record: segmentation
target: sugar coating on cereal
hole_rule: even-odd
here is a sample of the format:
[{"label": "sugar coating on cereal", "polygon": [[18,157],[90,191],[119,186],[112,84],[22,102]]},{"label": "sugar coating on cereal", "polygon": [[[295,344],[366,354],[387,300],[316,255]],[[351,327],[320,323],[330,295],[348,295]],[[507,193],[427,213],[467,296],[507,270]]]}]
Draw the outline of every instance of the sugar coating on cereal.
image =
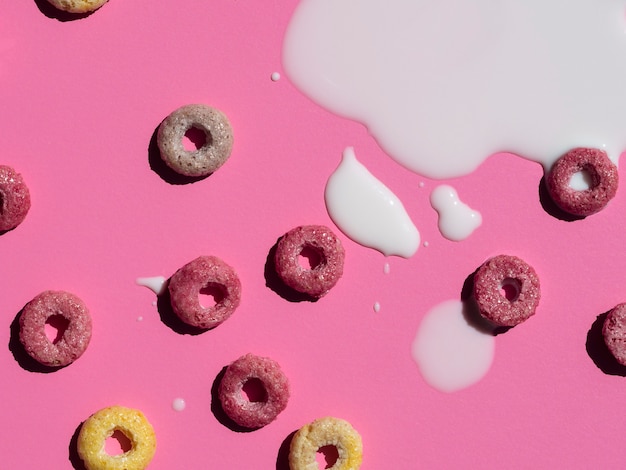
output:
[{"label": "sugar coating on cereal", "polygon": [[[73,294],[63,291],[44,291],[29,302],[23,309],[19,318],[19,339],[25,350],[32,358],[44,365],[52,367],[60,367],[69,365],[81,356],[86,350],[92,336],[92,320],[88,309],[82,300]],[[58,340],[52,342],[46,334],[45,328],[48,321],[55,316],[62,320],[64,324]]]},{"label": "sugar coating on cereal", "polygon": [[[241,302],[241,283],[237,274],[233,268],[216,256],[201,256],[181,267],[170,279],[168,285],[172,309],[177,316],[185,323],[196,328],[207,329],[216,327],[232,315]],[[199,296],[204,289],[214,296],[215,304],[207,306],[203,306],[200,301]]]},{"label": "sugar coating on cereal", "polygon": [[[307,225],[294,228],[285,234],[278,242],[274,260],[277,274],[286,285],[295,290],[315,298],[319,298],[327,294],[337,283],[343,274],[345,251],[339,239],[328,227],[320,225]],[[307,267],[301,265],[300,258],[307,249],[317,258],[313,266]]]},{"label": "sugar coating on cereal", "polygon": [[517,257],[509,255],[500,255],[492,258],[483,263],[476,272],[474,276],[473,294],[481,315],[495,325],[510,327],[517,325],[534,315],[541,296],[539,278],[534,270],[528,263]]},{"label": "sugar coating on cereal", "polygon": [[30,192],[21,175],[15,171],[12,167],[4,165],[0,165],[0,232],[11,230],[21,224],[25,218],[31,206]]},{"label": "sugar coating on cereal", "polygon": [[[157,143],[161,157],[165,164],[177,173],[185,176],[194,177],[206,176],[214,172],[224,164],[231,155],[233,144],[233,132],[230,122],[224,113],[217,109],[203,104],[189,104],[179,108],[166,117],[159,127],[157,133]],[[186,149],[184,143],[184,137],[192,127],[204,133],[204,141],[199,148],[190,150]]]},{"label": "sugar coating on cereal", "polygon": [[[289,381],[278,363],[271,358],[258,356],[251,354],[246,354],[233,362],[228,366],[220,383],[218,395],[224,411],[232,420],[240,426],[253,429],[263,427],[275,420],[280,413],[286,408],[290,395]],[[244,395],[244,387],[251,380],[258,380],[262,388],[263,396],[258,400],[252,400]]]}]

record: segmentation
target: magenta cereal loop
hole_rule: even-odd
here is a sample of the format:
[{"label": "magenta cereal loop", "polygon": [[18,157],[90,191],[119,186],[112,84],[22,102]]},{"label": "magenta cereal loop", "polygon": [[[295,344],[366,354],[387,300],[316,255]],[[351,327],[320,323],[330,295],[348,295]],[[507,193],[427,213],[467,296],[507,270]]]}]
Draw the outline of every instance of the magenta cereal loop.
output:
[{"label": "magenta cereal loop", "polygon": [[21,175],[15,171],[12,167],[4,165],[0,165],[0,232],[8,231],[15,228],[22,223],[30,209],[31,204],[30,193],[28,188]]}]

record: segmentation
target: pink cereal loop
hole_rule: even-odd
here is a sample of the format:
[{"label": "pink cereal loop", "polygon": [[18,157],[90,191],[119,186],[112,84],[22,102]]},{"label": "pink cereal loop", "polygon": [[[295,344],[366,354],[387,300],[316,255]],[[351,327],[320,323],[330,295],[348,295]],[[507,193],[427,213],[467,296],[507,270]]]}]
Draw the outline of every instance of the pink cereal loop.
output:
[{"label": "pink cereal loop", "polygon": [[12,168],[5,165],[0,165],[0,232],[7,231],[13,229],[22,223],[26,216],[30,208],[31,203],[29,191],[21,175]]},{"label": "pink cereal loop", "polygon": [[[241,295],[241,283],[234,269],[220,259],[214,256],[200,256],[178,270],[171,278],[168,284],[172,308],[175,314],[185,323],[196,328],[207,329],[216,327],[232,315],[240,303]],[[217,296],[215,305],[205,307],[200,303],[199,296],[201,289],[210,288]]]},{"label": "pink cereal loop", "polygon": [[602,332],[605,344],[613,356],[619,364],[626,366],[626,303],[622,303],[614,307],[607,315],[603,324]]},{"label": "pink cereal loop", "polygon": [[[270,358],[246,354],[233,362],[228,366],[220,383],[218,394],[223,410],[230,419],[242,427],[253,429],[265,426],[273,421],[286,407],[290,396],[288,380],[277,362]],[[251,379],[259,380],[264,390],[264,395],[260,401],[251,401],[244,396],[243,387]]]}]

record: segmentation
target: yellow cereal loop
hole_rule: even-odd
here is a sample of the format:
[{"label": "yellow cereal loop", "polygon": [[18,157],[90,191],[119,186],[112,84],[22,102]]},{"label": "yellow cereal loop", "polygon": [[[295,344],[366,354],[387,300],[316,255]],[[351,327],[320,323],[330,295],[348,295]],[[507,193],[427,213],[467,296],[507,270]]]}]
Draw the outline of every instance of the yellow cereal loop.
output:
[{"label": "yellow cereal loop", "polygon": [[296,432],[291,442],[289,457],[290,470],[312,470],[317,469],[316,454],[319,449],[325,446],[333,446],[337,449],[338,457],[331,470],[355,470],[360,468],[362,461],[362,440],[358,432],[345,420],[332,417],[324,417],[304,426]]},{"label": "yellow cereal loop", "polygon": [[[78,453],[84,463],[87,470],[144,470],[153,458],[156,448],[156,440],[153,428],[141,411],[120,406],[112,406],[101,410],[92,415],[83,423],[78,437],[77,446]],[[131,448],[127,451],[118,455],[109,455],[105,449],[105,441],[117,431],[121,432],[130,440]]]}]

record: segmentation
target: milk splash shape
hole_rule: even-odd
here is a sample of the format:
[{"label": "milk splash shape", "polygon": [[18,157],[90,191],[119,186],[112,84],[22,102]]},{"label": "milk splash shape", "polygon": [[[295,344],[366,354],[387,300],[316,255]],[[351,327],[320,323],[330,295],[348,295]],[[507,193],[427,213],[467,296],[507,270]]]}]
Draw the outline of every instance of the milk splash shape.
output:
[{"label": "milk splash shape", "polygon": [[626,93],[622,92],[626,81],[626,38],[623,0],[579,0],[572,2],[545,0],[301,0],[292,18],[284,40],[283,59],[286,75],[306,96],[334,113],[362,122],[390,156],[412,171],[434,178],[449,178],[469,174],[493,153],[511,152],[550,167],[558,157],[574,147],[594,147],[604,149],[615,163],[626,146]]},{"label": "milk splash shape", "polygon": [[459,199],[457,191],[451,186],[447,185],[440,185],[433,190],[430,197],[431,205],[439,213],[438,226],[441,233],[447,239],[454,241],[460,241],[465,239],[471,235],[482,223],[482,215],[477,211],[472,209],[466,204]]}]

